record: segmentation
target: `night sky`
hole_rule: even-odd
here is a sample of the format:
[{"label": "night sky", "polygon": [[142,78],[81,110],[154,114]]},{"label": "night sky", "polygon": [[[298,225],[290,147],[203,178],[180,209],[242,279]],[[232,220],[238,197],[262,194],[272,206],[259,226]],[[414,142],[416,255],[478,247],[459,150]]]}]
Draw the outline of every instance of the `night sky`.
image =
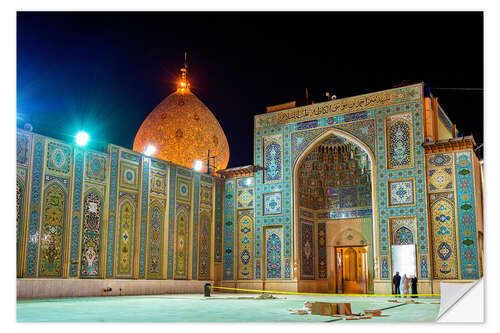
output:
[{"label": "night sky", "polygon": [[405,80],[428,83],[443,108],[463,135],[473,134],[477,143],[483,143],[483,90],[445,90],[437,88],[483,88],[483,13],[347,13],[107,13],[39,13],[17,12],[17,125],[22,128],[26,122],[32,123],[34,132],[70,142],[78,130],[83,129],[91,134],[91,148],[102,150],[108,142],[131,148],[138,128],[155,106],[174,90],[184,59],[184,49],[188,52],[188,75],[193,91],[215,115],[225,132],[230,148],[229,168],[253,163],[253,115],[265,113],[265,107],[294,100],[304,101],[306,87],[312,99],[318,102],[324,101],[326,90],[340,98],[392,88]]}]

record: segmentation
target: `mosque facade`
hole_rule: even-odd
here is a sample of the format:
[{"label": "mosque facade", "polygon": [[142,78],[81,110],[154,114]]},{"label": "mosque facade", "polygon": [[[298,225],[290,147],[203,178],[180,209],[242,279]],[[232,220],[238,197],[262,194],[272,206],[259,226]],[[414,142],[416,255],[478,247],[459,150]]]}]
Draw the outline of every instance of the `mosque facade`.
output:
[{"label": "mosque facade", "polygon": [[[163,159],[141,153],[143,145],[135,151],[110,144],[104,153],[17,129],[16,233],[18,281],[47,279],[122,281],[208,281],[219,287],[285,291],[391,294],[391,280],[395,271],[418,277],[419,293],[437,293],[441,281],[474,281],[482,276],[483,241],[482,164],[474,152],[475,144],[473,137],[458,137],[456,128],[425,84],[421,83],[363,95],[286,109],[272,108],[254,118],[254,161],[252,165],[220,170],[211,174],[193,170],[189,161],[178,162],[173,158]],[[224,134],[209,132],[210,144],[230,156]],[[174,129],[172,140],[180,140]],[[183,133],[190,133],[187,122]],[[177,104],[182,99],[174,95]]]}]

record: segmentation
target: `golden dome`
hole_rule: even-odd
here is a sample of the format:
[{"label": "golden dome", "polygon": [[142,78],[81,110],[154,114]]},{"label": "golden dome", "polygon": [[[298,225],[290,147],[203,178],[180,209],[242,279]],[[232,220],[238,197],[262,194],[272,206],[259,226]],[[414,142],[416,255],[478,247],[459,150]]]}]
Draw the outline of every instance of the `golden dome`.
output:
[{"label": "golden dome", "polygon": [[[216,169],[226,169],[229,159],[229,147],[224,131],[213,114],[189,89],[189,84],[186,79],[186,69],[182,68],[182,79],[179,83],[177,91],[166,97],[148,116],[143,122],[136,135],[133,146],[133,150],[143,153],[148,145],[153,145],[156,149],[152,156],[193,169],[194,160],[202,160],[206,164],[207,154],[210,149],[210,156],[217,156],[209,162],[212,170],[214,161]],[[207,171],[205,166],[202,171]]]}]

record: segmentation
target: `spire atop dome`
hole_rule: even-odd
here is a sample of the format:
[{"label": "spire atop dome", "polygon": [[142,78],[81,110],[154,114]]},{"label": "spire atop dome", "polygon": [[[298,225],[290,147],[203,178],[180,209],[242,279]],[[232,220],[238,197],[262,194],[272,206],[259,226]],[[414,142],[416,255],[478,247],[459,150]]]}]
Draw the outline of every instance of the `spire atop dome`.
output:
[{"label": "spire atop dome", "polygon": [[184,67],[180,69],[181,73],[181,78],[179,82],[177,87],[177,91],[183,92],[185,91],[189,91],[190,89],[190,85],[188,80],[187,79],[187,51],[185,51]]}]

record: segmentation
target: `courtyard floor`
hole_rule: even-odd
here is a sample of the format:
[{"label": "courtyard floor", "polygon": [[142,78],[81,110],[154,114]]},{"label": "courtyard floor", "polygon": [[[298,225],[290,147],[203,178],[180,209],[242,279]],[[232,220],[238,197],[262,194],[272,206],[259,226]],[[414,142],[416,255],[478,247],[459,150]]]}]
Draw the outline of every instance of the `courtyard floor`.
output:
[{"label": "courtyard floor", "polygon": [[[100,297],[88,297],[45,299],[17,299],[17,322],[24,322],[244,322],[347,322],[345,318],[314,315],[309,314],[305,315],[290,314],[288,309],[301,309],[305,301],[350,302],[353,313],[361,313],[365,310],[390,308],[382,311],[383,317],[373,317],[369,319],[348,321],[352,323],[363,322],[433,322],[439,311],[439,297],[414,298],[414,300],[423,304],[407,304],[388,302],[394,297],[355,296],[278,295],[273,295],[276,299],[259,299],[257,294],[225,294],[217,293],[208,298],[198,294]],[[404,303],[412,298],[397,298]]]}]

